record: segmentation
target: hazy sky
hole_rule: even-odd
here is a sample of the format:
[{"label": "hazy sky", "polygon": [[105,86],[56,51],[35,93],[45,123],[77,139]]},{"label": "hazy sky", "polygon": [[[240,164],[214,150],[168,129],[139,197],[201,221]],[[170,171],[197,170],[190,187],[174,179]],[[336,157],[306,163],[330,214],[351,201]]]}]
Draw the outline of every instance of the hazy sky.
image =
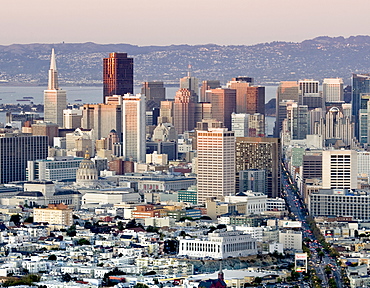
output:
[{"label": "hazy sky", "polygon": [[127,43],[141,45],[198,44],[214,43],[219,44],[252,44],[275,41],[300,41],[318,36],[337,36],[370,35],[370,0],[313,0],[309,1],[289,0],[134,0],[1,0],[0,19],[0,46],[16,43],[49,43],[68,42]]}]

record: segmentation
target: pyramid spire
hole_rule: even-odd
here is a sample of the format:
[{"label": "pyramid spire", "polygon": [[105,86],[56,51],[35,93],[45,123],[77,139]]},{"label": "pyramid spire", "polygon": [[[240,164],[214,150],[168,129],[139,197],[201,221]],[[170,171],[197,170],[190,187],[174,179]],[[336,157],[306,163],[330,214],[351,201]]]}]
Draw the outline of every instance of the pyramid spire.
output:
[{"label": "pyramid spire", "polygon": [[54,48],[52,48],[51,61],[50,66],[50,70],[52,70],[57,71],[56,67],[56,63],[55,56]]},{"label": "pyramid spire", "polygon": [[56,62],[55,57],[54,48],[52,48],[51,58],[50,65],[48,83],[48,90],[57,90],[59,89],[58,84],[58,75],[56,67]]}]

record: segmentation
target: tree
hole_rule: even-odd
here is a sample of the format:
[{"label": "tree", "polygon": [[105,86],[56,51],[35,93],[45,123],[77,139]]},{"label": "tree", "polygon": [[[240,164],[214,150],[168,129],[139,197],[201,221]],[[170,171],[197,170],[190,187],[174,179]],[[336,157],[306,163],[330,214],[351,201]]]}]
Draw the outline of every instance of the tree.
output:
[{"label": "tree", "polygon": [[32,218],[31,216],[27,218],[23,221],[26,223],[33,223],[34,219],[33,221],[33,216]]},{"label": "tree", "polygon": [[300,275],[298,272],[294,271],[291,273],[291,277],[293,281],[295,281],[299,279]]},{"label": "tree", "polygon": [[136,288],[149,288],[149,286],[143,283],[138,283],[133,287]]},{"label": "tree", "polygon": [[261,284],[262,282],[262,278],[260,277],[255,277],[254,281],[252,281],[256,284]]},{"label": "tree", "polygon": [[117,226],[118,230],[122,231],[123,229],[124,231],[124,226],[122,221],[119,221]]},{"label": "tree", "polygon": [[62,275],[62,281],[65,282],[70,282],[72,280],[72,276],[71,278],[70,274],[66,273]]},{"label": "tree", "polygon": [[76,226],[74,225],[70,226],[66,231],[67,235],[71,237],[77,236],[76,235]]},{"label": "tree", "polygon": [[226,229],[227,228],[225,224],[219,224],[218,226],[217,224],[217,229]]},{"label": "tree", "polygon": [[134,228],[138,227],[138,226],[135,219],[130,220],[126,225],[126,228]]},{"label": "tree", "polygon": [[48,259],[48,260],[52,261],[56,261],[57,259],[56,255],[53,254],[49,256]]},{"label": "tree", "polygon": [[157,233],[158,233],[159,229],[156,227],[152,227],[154,226],[149,225],[146,230],[147,232],[154,233],[152,232]]},{"label": "tree", "polygon": [[19,225],[20,224],[21,216],[18,214],[13,214],[12,216],[11,214],[10,221],[11,223],[12,221],[15,225]]},{"label": "tree", "polygon": [[84,245],[91,245],[90,241],[84,238],[82,238],[78,240],[77,243],[77,244],[81,246]]}]

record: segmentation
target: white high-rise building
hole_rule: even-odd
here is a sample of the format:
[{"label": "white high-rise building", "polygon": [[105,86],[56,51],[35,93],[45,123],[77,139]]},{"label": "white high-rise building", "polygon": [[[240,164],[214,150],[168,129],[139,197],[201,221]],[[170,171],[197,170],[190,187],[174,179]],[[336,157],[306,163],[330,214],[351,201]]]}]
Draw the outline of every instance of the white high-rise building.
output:
[{"label": "white high-rise building", "polygon": [[249,136],[248,131],[248,114],[242,113],[232,113],[231,115],[232,129],[235,133],[235,137],[247,137]]},{"label": "white high-rise building", "polygon": [[51,60],[49,72],[48,85],[48,89],[44,91],[44,118],[45,122],[51,122],[56,124],[60,127],[63,127],[63,110],[66,109],[67,104],[66,91],[59,88],[58,81],[58,75],[56,67],[56,63],[54,49],[52,49]]},{"label": "white high-rise building", "polygon": [[366,151],[357,151],[358,165],[357,164],[358,170],[358,174],[361,175],[365,175],[370,176],[370,152]]},{"label": "white high-rise building", "polygon": [[338,102],[343,101],[343,79],[339,78],[325,78],[323,81],[323,97],[325,100],[325,102]]},{"label": "white high-rise building", "polygon": [[227,128],[213,128],[206,131],[197,130],[197,136],[198,174],[197,180],[198,182],[198,203],[205,203],[208,197],[214,197],[219,198],[222,196],[235,194],[235,136],[233,131],[228,131]]},{"label": "white high-rise building", "polygon": [[303,79],[305,80],[300,80],[298,81],[299,91],[299,100],[298,102],[300,105],[303,104],[303,98],[305,95],[306,94],[318,94],[319,92],[319,81],[318,81],[311,79]]},{"label": "white high-rise building", "polygon": [[145,95],[139,94],[134,95],[130,94],[125,94],[122,98],[122,115],[123,123],[122,127],[123,141],[123,154],[126,159],[135,161],[145,163],[146,157],[146,149],[145,126]]},{"label": "white high-rise building", "polygon": [[322,152],[322,189],[357,189],[357,173],[358,169],[357,156],[357,152],[353,150],[327,150]]}]

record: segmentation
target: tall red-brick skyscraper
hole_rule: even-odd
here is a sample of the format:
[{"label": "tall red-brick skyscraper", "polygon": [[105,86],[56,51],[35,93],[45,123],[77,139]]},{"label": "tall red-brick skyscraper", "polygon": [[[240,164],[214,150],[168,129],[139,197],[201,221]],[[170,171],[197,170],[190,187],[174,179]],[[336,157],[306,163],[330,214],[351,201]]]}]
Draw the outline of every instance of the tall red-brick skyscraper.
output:
[{"label": "tall red-brick skyscraper", "polygon": [[103,58],[103,103],[105,103],[105,97],[115,95],[123,95],[129,93],[133,94],[133,58],[128,58],[126,53],[118,53],[114,52],[109,54],[109,58]]}]

